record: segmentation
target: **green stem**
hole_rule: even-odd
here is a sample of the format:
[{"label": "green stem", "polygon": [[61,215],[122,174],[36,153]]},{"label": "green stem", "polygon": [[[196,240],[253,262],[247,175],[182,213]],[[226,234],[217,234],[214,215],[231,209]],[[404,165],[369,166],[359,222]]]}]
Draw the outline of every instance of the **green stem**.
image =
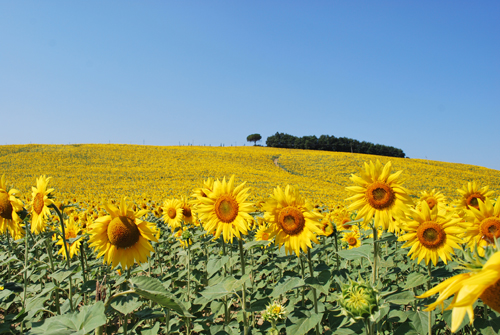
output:
[{"label": "green stem", "polygon": [[[27,308],[26,307],[27,289],[27,277],[28,273],[27,269],[28,249],[28,228],[26,225],[25,244],[25,251],[24,270],[24,286],[23,305],[23,309]],[[22,329],[21,327],[21,331],[22,333]]]},{"label": "green stem", "polygon": [[[303,260],[301,256],[299,256],[300,264],[301,264],[301,268],[302,280],[305,280],[305,266]],[[303,286],[302,289],[302,307],[305,307],[305,286]]]},{"label": "green stem", "polygon": [[186,242],[188,245],[188,249],[187,254],[188,258],[187,263],[187,301],[191,300],[190,299],[190,247],[189,240],[186,241]]},{"label": "green stem", "polygon": [[[52,277],[52,281],[55,287],[55,299],[56,309],[59,316],[61,313],[60,307],[60,303],[59,290],[57,281],[53,278]],[[45,241],[48,253],[50,266],[51,268],[51,272],[54,273],[55,271],[53,260],[52,251],[52,247],[51,243],[47,237]]]},{"label": "green stem", "polygon": [[[85,252],[84,243],[82,242],[81,246],[80,255],[80,259],[82,270],[83,281],[84,283],[87,282],[87,279],[85,263]],[[84,304],[87,304],[87,293],[84,293]]]},{"label": "green stem", "polygon": [[[314,278],[314,274],[311,256],[310,250],[308,247],[307,254],[309,266],[310,275],[313,280]],[[314,305],[315,314],[318,314],[318,309],[317,296],[316,289],[311,287],[313,295]],[[316,334],[319,335],[319,324],[316,324]]]},{"label": "green stem", "polygon": [[377,266],[378,268],[378,250],[377,235],[378,232],[377,229],[374,224],[372,227],[373,235],[373,247],[374,253],[373,272],[372,283],[375,284],[377,279],[378,271]]},{"label": "green stem", "polygon": [[[67,263],[68,270],[70,267],[70,256],[68,248],[68,244],[66,241],[65,228],[64,223],[63,216],[60,210],[55,205],[51,205],[51,206],[56,212],[60,220],[60,225],[61,227],[63,244],[65,252]],[[69,297],[70,307],[71,311],[74,311],[72,296],[72,275],[68,275],[69,283]]]},{"label": "green stem", "polygon": [[170,321],[170,309],[167,310],[166,319],[166,335],[170,334],[169,333],[169,331],[170,325],[169,327]]},{"label": "green stem", "polygon": [[[432,311],[428,311],[428,334],[431,335],[432,335],[432,315]],[[432,278],[431,269],[431,263],[430,260],[427,267],[429,278],[427,285],[428,290],[432,289],[431,288],[431,282]]]},{"label": "green stem", "polygon": [[[224,313],[225,319],[224,317],[225,322],[225,326],[229,324],[229,313],[228,306],[227,295],[225,295],[224,298]],[[225,243],[222,237],[222,246],[223,256],[226,256],[226,252]],[[228,273],[226,265],[226,262],[223,267],[224,269],[224,274],[223,272],[224,277],[227,277],[227,273]]]},{"label": "green stem", "polygon": [[340,261],[338,253],[338,232],[336,228],[334,228],[334,239],[335,243],[336,257],[336,270],[338,273],[340,265]]},{"label": "green stem", "polygon": [[[248,335],[248,328],[249,328],[246,310],[246,287],[245,282],[243,282],[242,291],[242,308],[243,312],[244,330],[244,335]],[[243,244],[241,239],[238,239],[239,244],[240,256],[242,275],[243,278],[245,275],[245,262],[243,248]]]}]

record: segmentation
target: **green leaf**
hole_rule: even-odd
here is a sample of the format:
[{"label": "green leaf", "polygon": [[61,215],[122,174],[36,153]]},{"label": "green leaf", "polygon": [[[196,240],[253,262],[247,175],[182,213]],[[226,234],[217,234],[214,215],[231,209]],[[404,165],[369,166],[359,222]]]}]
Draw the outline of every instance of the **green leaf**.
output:
[{"label": "green leaf", "polygon": [[303,279],[298,277],[284,277],[279,281],[273,290],[271,294],[271,297],[275,298],[281,295],[285,295],[286,293],[287,292],[297,287],[300,287],[305,285],[305,283]]},{"label": "green leaf", "polygon": [[400,325],[399,326],[394,333],[394,335],[419,335],[411,325],[408,321],[406,322],[405,322]]},{"label": "green leaf", "polygon": [[311,329],[315,327],[322,319],[323,314],[318,314],[310,313],[312,314],[308,317],[304,317],[297,320],[292,326],[288,327],[287,328],[287,333],[290,332],[290,334],[297,335],[301,335],[305,334]]},{"label": "green leaf", "polygon": [[500,333],[500,317],[496,317],[498,318],[490,319],[486,320],[482,318],[475,318],[474,325],[474,326],[478,331],[479,329],[480,334],[489,335],[496,335]]},{"label": "green leaf", "polygon": [[404,288],[405,289],[409,289],[425,284],[428,280],[428,276],[420,273],[411,273],[407,278]]},{"label": "green leaf", "polygon": [[209,277],[210,277],[215,273],[221,269],[228,261],[229,260],[229,256],[223,256],[220,258],[210,259],[207,264],[207,272]]},{"label": "green leaf", "polygon": [[349,260],[353,260],[361,258],[359,257],[364,257],[370,260],[372,248],[371,246],[367,244],[368,245],[364,245],[360,246],[362,247],[345,250],[340,250],[338,253],[339,256],[343,258]]},{"label": "green leaf", "polygon": [[127,295],[115,297],[110,304],[114,309],[123,314],[126,315],[131,313],[142,305],[142,301],[139,301],[139,297],[135,294],[127,294]]},{"label": "green leaf", "polygon": [[147,299],[154,301],[163,306],[173,310],[182,315],[189,317],[193,317],[187,310],[183,304],[174,296],[168,292],[158,279],[149,277],[140,276],[136,277],[133,277],[129,280],[135,293],[140,295]]},{"label": "green leaf", "polygon": [[245,250],[249,250],[257,247],[261,247],[266,246],[270,244],[270,241],[260,240],[262,241],[255,241],[249,242],[244,244],[243,247]]},{"label": "green leaf", "polygon": [[64,270],[66,269],[61,269],[57,271],[50,275],[50,277],[56,280],[56,281],[60,283],[62,282],[71,275],[75,273],[78,267],[77,265],[74,265],[69,268],[70,269]]},{"label": "green leaf", "polygon": [[155,335],[159,333],[160,323],[158,322],[157,321],[153,327],[154,328],[146,329],[141,330],[141,335]]},{"label": "green leaf", "polygon": [[409,318],[412,322],[413,327],[415,327],[415,329],[419,334],[424,335],[428,334],[429,312],[419,311],[409,311],[408,314]]},{"label": "green leaf", "polygon": [[415,300],[415,298],[413,292],[407,291],[405,292],[398,293],[388,296],[385,301],[395,304],[402,305],[406,305],[410,303]]}]

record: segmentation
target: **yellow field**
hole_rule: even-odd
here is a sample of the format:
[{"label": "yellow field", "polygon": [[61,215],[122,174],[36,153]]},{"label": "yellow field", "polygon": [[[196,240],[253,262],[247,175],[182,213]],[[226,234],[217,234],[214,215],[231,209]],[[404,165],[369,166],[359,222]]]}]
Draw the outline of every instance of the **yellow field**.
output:
[{"label": "yellow field", "polygon": [[[459,196],[456,190],[468,181],[476,180],[481,186],[489,185],[497,197],[500,192],[500,171],[475,166],[414,159],[393,158],[358,154],[245,146],[241,147],[193,147],[187,146],[173,147],[103,144],[84,144],[80,145],[16,145],[0,146],[0,156],[1,174],[5,174],[9,184],[20,191],[26,200],[31,197],[31,186],[35,186],[35,178],[43,174],[52,177],[49,187],[55,188],[57,200],[97,203],[110,199],[119,199],[123,194],[139,202],[152,200],[158,203],[168,198],[191,194],[193,188],[201,186],[203,180],[209,177],[220,178],[234,174],[238,183],[246,180],[255,201],[264,200],[277,185],[297,184],[302,193],[315,203],[328,205],[343,201],[349,196],[344,187],[353,185],[349,178],[352,173],[359,174],[364,161],[379,158],[383,164],[390,160],[393,164],[393,171],[403,170],[404,186],[417,198],[421,191],[435,189],[442,191],[451,201]],[[285,169],[275,166],[273,159],[279,155],[278,163]]]}]

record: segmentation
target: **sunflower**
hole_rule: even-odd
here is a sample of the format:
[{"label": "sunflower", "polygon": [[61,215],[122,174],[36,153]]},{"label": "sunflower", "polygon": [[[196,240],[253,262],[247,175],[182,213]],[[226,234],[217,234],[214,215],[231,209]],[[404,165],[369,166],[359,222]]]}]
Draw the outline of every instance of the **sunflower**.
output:
[{"label": "sunflower", "polygon": [[91,227],[89,242],[91,247],[95,248],[98,252],[97,258],[104,255],[104,260],[114,268],[121,264],[121,267],[125,269],[132,267],[135,261],[142,263],[146,262],[148,257],[154,250],[149,241],[158,242],[156,237],[157,231],[155,224],[138,219],[148,212],[147,210],[142,210],[135,212],[131,210],[133,204],[125,202],[127,198],[123,197],[118,208],[110,203],[106,204],[105,207],[109,214],[98,218]]},{"label": "sunflower", "polygon": [[446,211],[446,207],[447,205],[445,196],[439,191],[435,191],[437,190],[433,189],[429,192],[425,191],[422,191],[417,205],[417,209],[421,209],[421,203],[425,201],[428,205],[431,210],[435,207],[433,206],[438,206],[438,212],[443,215]]},{"label": "sunflower", "polygon": [[431,211],[426,201],[422,203],[421,211],[412,210],[411,215],[413,219],[408,221],[402,228],[407,232],[398,238],[399,241],[407,241],[401,248],[411,247],[408,256],[411,254],[411,260],[418,257],[417,264],[424,258],[427,265],[431,259],[435,267],[438,261],[438,256],[446,264],[451,258],[450,254],[454,254],[453,248],[460,249],[458,243],[461,243],[461,239],[457,236],[461,234],[463,230],[458,224],[461,218],[452,218],[438,215],[438,208],[436,205]]},{"label": "sunflower", "polygon": [[32,217],[31,232],[37,234],[38,234],[46,229],[46,219],[50,214],[50,210],[48,206],[56,204],[49,198],[50,193],[54,190],[53,188],[47,189],[48,182],[50,181],[51,177],[47,177],[43,175],[36,179],[37,187],[32,187],[32,212],[31,210]]},{"label": "sunflower", "polygon": [[16,212],[22,211],[23,207],[22,201],[16,197],[16,193],[20,192],[11,188],[8,192],[6,187],[5,175],[2,175],[0,182],[0,234],[4,234],[8,230],[12,237],[17,240],[22,229],[20,225],[22,221]]},{"label": "sunflower", "polygon": [[329,221],[335,223],[337,231],[350,230],[352,225],[347,223],[352,221],[351,216],[351,212],[346,208],[342,206],[337,206],[334,210],[327,214],[326,217]]},{"label": "sunflower", "polygon": [[489,248],[489,257],[482,257],[477,255],[469,257],[470,263],[465,266],[470,272],[460,274],[446,280],[417,298],[427,298],[439,292],[439,296],[436,301],[428,306],[426,311],[432,311],[438,306],[443,306],[446,299],[453,295],[455,295],[451,303],[445,310],[453,309],[452,314],[452,324],[451,331],[455,332],[462,322],[466,312],[469,316],[471,325],[474,320],[473,305],[479,297],[484,303],[500,314],[500,251],[493,252],[493,248]]},{"label": "sunflower", "polygon": [[[81,226],[77,224],[72,216],[70,216],[65,226],[65,239],[68,240],[77,237],[82,230]],[[67,243],[68,250],[70,255],[70,260],[74,255],[79,253],[81,243],[80,239],[71,243]],[[62,246],[58,252],[60,254],[65,258],[66,258],[65,248],[64,248],[62,236],[59,236],[58,241],[56,245]]]},{"label": "sunflower", "polygon": [[185,197],[181,197],[180,201],[181,205],[182,213],[182,219],[184,222],[184,224],[189,225],[189,224],[193,225],[197,225],[197,221],[194,217],[194,213],[191,206]]},{"label": "sunflower", "polygon": [[361,243],[359,230],[355,229],[351,230],[353,231],[347,232],[347,231],[343,233],[343,237],[340,239],[348,244],[348,249],[356,248],[361,246]]},{"label": "sunflower", "polygon": [[276,238],[276,242],[280,247],[285,244],[285,252],[288,254],[295,252],[298,257],[301,249],[305,252],[312,247],[311,240],[318,245],[317,235],[323,235],[320,221],[323,216],[313,211],[313,206],[301,196],[297,187],[286,185],[284,192],[279,186],[275,188],[273,194],[261,208],[265,211],[264,219],[270,223],[273,231],[272,236]]},{"label": "sunflower", "polygon": [[494,192],[489,190],[489,186],[485,186],[479,189],[479,185],[475,181],[467,183],[467,185],[463,185],[463,189],[457,189],[461,196],[455,203],[457,209],[464,211],[473,208],[479,209],[479,205],[478,200],[484,201],[488,198],[492,196]]},{"label": "sunflower", "polygon": [[472,215],[465,216],[472,220],[467,227],[464,236],[468,247],[473,251],[476,247],[480,255],[484,255],[484,248],[488,245],[493,244],[495,239],[500,239],[500,197],[495,203],[487,198],[485,202],[478,198],[478,209],[472,207],[469,213]]},{"label": "sunflower", "polygon": [[258,241],[271,241],[273,240],[272,235],[272,229],[265,224],[259,226],[257,231],[255,234],[255,240]]},{"label": "sunflower", "polygon": [[361,177],[355,175],[351,175],[350,180],[360,185],[356,186],[346,187],[346,190],[356,194],[346,200],[354,201],[349,207],[350,211],[358,210],[356,219],[363,218],[365,223],[369,223],[374,216],[375,218],[375,225],[380,226],[386,231],[393,218],[404,215],[412,201],[407,192],[398,182],[398,178],[402,172],[402,170],[390,175],[392,165],[390,161],[383,167],[378,159],[375,164],[371,160],[369,164],[365,162],[365,171],[361,171]]},{"label": "sunflower", "polygon": [[182,237],[187,230],[189,233],[188,227],[183,227],[179,229],[174,233],[174,236],[181,245],[182,248],[186,248],[190,245],[192,244],[192,240],[189,238],[186,239]]},{"label": "sunflower", "polygon": [[227,182],[225,178],[221,181],[217,179],[213,184],[213,190],[207,189],[201,190],[206,196],[201,196],[197,198],[198,201],[196,205],[198,215],[204,229],[208,232],[215,231],[214,239],[218,239],[222,233],[225,242],[232,242],[234,236],[241,239],[241,234],[248,234],[248,222],[254,219],[249,214],[254,208],[252,203],[245,201],[249,196],[249,188],[244,188],[246,181],[234,188],[234,174]]},{"label": "sunflower", "polygon": [[172,232],[179,228],[181,228],[181,223],[183,219],[183,212],[182,203],[177,199],[171,199],[169,200],[165,200],[164,204],[162,208],[163,212],[163,219],[166,224],[171,227]]},{"label": "sunflower", "polygon": [[322,236],[323,235],[325,236],[329,236],[334,233],[334,228],[331,222],[327,219],[323,219],[321,223],[321,229],[323,232]]}]

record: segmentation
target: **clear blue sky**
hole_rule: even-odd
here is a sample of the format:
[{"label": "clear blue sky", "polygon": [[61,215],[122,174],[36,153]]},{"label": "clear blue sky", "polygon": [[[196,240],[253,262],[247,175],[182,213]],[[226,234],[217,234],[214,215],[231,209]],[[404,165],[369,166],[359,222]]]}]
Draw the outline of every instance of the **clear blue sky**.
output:
[{"label": "clear blue sky", "polygon": [[246,135],[260,133],[264,140],[278,131],[298,136],[324,134],[347,137],[401,148],[409,157],[477,165],[500,170],[500,1],[115,1],[2,1],[0,7],[0,107],[1,122],[0,144],[44,143],[51,144],[84,143],[124,143],[154,145],[203,144],[248,145]]}]

